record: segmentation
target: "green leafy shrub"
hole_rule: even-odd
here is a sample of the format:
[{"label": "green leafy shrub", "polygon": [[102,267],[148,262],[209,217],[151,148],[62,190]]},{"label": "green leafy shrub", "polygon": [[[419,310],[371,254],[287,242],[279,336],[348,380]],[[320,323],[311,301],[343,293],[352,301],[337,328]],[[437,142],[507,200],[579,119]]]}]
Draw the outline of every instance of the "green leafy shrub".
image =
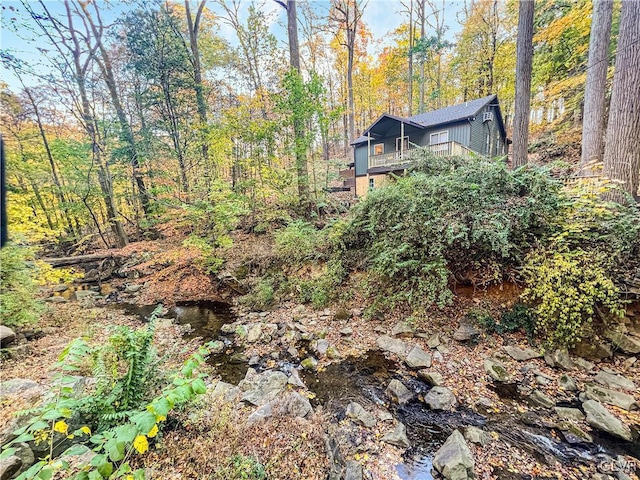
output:
[{"label": "green leafy shrub", "polygon": [[37,286],[34,280],[37,271],[27,265],[27,260],[31,255],[31,251],[25,247],[14,245],[6,245],[0,252],[0,315],[3,325],[11,327],[20,326],[35,322],[44,308],[43,304],[36,299]]},{"label": "green leafy shrub", "polygon": [[295,220],[288,224],[286,228],[280,230],[275,233],[276,252],[278,256],[286,261],[299,264],[320,257],[322,248],[322,244],[323,234],[312,224],[302,220]]},{"label": "green leafy shrub", "polygon": [[273,279],[268,278],[264,278],[259,280],[250,293],[244,296],[241,303],[254,310],[265,310],[272,306],[275,300],[275,292]]},{"label": "green leafy shrub", "polygon": [[500,335],[520,331],[524,331],[530,338],[533,336],[535,325],[535,318],[531,310],[524,303],[516,303],[509,310],[505,310],[498,320],[484,310],[471,310],[467,316],[490,333],[495,333]]},{"label": "green leafy shrub", "polygon": [[411,174],[369,194],[356,208],[343,238],[349,268],[367,270],[371,287],[389,306],[402,301],[418,307],[446,304],[452,297],[447,285],[450,279],[478,284],[501,281],[505,274],[521,264],[525,255],[540,238],[550,233],[550,225],[559,208],[560,184],[544,170],[536,167],[509,170],[504,163],[480,158],[470,160],[437,158],[425,152]]},{"label": "green leafy shrub", "polygon": [[205,273],[209,275],[217,273],[221,268],[224,263],[224,259],[220,257],[216,254],[216,249],[212,243],[196,235],[191,235],[183,241],[183,246],[187,247],[194,248],[200,251],[200,256],[195,263]]},{"label": "green leafy shrub", "polygon": [[339,286],[342,282],[346,274],[344,267],[339,259],[331,259],[324,267],[323,271],[319,277],[308,280],[300,280],[294,281],[294,288],[297,293],[297,299],[302,303],[310,303],[317,309],[324,308],[328,306],[332,300],[334,300]]},{"label": "green leafy shrub", "polygon": [[230,458],[228,462],[228,466],[221,472],[217,472],[216,477],[217,478],[228,480],[264,480],[267,478],[264,466],[254,457],[237,454]]},{"label": "green leafy shrub", "polygon": [[571,347],[586,337],[593,322],[597,308],[603,307],[616,316],[624,316],[623,303],[620,298],[618,289],[608,274],[606,269],[607,259],[602,253],[579,250],[570,251],[538,250],[530,254],[524,270],[528,285],[523,293],[523,298],[534,306],[536,317],[536,332],[542,334],[550,346],[562,346]]}]

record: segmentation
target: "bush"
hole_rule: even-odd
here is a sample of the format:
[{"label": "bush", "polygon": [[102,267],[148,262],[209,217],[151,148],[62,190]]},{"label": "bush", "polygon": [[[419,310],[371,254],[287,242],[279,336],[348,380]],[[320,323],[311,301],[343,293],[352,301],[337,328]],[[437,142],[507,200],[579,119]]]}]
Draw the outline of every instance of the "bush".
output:
[{"label": "bush", "polygon": [[366,268],[375,290],[391,305],[399,301],[422,307],[432,304],[445,305],[452,297],[447,285],[451,277],[461,282],[479,284],[501,281],[504,275],[521,264],[525,255],[539,238],[549,234],[552,219],[558,211],[560,199],[560,184],[543,169],[534,166],[510,171],[503,162],[484,159],[457,159],[445,160],[424,153],[417,166],[410,175],[372,192],[356,208],[343,238],[346,251],[343,257],[350,262],[349,268]]},{"label": "bush", "polygon": [[328,306],[331,301],[335,299],[338,288],[342,282],[346,274],[342,262],[338,259],[333,259],[324,266],[322,274],[316,278],[308,280],[293,280],[294,288],[297,292],[298,300],[302,303],[311,303],[317,309],[324,308]]},{"label": "bush", "polygon": [[549,346],[572,347],[587,336],[598,308],[603,307],[616,316],[624,316],[625,311],[619,295],[619,290],[606,272],[607,257],[598,252],[589,252],[577,249],[573,251],[538,250],[529,255],[524,271],[527,281],[527,287],[523,293],[523,298],[533,304],[536,317],[536,331],[544,336]]},{"label": "bush", "polygon": [[490,333],[495,333],[500,335],[520,331],[524,331],[530,338],[533,336],[535,325],[535,317],[529,308],[524,303],[516,303],[510,309],[505,311],[498,320],[485,311],[481,310],[471,310],[467,316],[471,320],[481,326]]},{"label": "bush", "polygon": [[266,278],[260,280],[249,294],[243,297],[242,303],[253,310],[265,310],[272,306],[275,300],[275,291],[272,279]]},{"label": "bush", "polygon": [[31,255],[30,249],[13,245],[8,245],[0,250],[0,315],[3,325],[14,327],[35,322],[44,308],[43,304],[36,299],[37,288],[34,278],[36,273],[35,269],[27,265],[27,260]]},{"label": "bush", "polygon": [[320,257],[322,246],[322,233],[315,226],[308,222],[301,220],[294,220],[287,227],[275,233],[276,253],[282,259],[290,262],[299,264]]}]

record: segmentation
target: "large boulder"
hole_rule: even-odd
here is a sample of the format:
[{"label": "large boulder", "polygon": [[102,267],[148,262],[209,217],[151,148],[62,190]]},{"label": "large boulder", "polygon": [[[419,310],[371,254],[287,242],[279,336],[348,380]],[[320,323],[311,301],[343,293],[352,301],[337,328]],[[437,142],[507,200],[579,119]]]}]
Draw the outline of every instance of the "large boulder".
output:
[{"label": "large boulder", "polygon": [[4,399],[8,396],[13,396],[22,398],[29,401],[41,396],[44,390],[44,387],[37,383],[29,379],[16,378],[0,382],[0,399]]},{"label": "large boulder", "polygon": [[389,384],[385,392],[390,399],[395,402],[401,405],[408,403],[413,397],[413,395],[406,387],[403,383],[396,379],[393,379]]},{"label": "large boulder", "polygon": [[618,388],[630,391],[636,391],[637,387],[634,382],[621,375],[601,371],[596,374],[594,380],[606,387],[613,388]]},{"label": "large boulder", "polygon": [[409,353],[405,359],[405,363],[411,368],[418,369],[425,368],[430,368],[432,361],[431,355],[423,350],[420,346],[416,345]]},{"label": "large boulder", "polygon": [[575,366],[566,350],[556,350],[556,351],[548,353],[543,357],[545,361],[549,366],[554,367],[561,368],[565,370],[571,370],[575,368]]},{"label": "large boulder", "polygon": [[481,333],[476,327],[468,323],[461,323],[456,331],[454,332],[453,337],[456,340],[460,342],[477,342]]},{"label": "large boulder", "polygon": [[251,426],[261,421],[274,417],[298,417],[303,418],[310,414],[312,410],[311,404],[308,399],[296,392],[292,392],[281,397],[277,398],[262,406],[252,413],[247,419],[247,425]]},{"label": "large boulder", "polygon": [[406,343],[401,340],[397,339],[385,335],[380,337],[376,341],[379,349],[391,353],[393,353],[400,356],[404,356],[406,353],[407,347]]},{"label": "large boulder", "polygon": [[418,370],[418,377],[422,379],[430,385],[435,386],[442,386],[444,383],[444,378],[440,373],[432,371],[424,370]]},{"label": "large boulder", "polygon": [[442,447],[436,453],[433,460],[433,465],[437,471],[443,475],[447,480],[465,480],[474,478],[474,472],[475,462],[472,454],[464,439],[463,435],[456,429],[448,438]]},{"label": "large boulder", "polygon": [[512,358],[518,361],[526,361],[543,356],[537,351],[530,348],[525,348],[523,349],[517,346],[503,346],[502,348],[504,352]]},{"label": "large boulder", "polygon": [[15,341],[16,335],[14,331],[10,328],[0,324],[0,346],[5,347],[11,344]]},{"label": "large boulder", "polygon": [[242,401],[258,406],[261,406],[275,398],[285,387],[288,381],[288,377],[283,372],[277,371],[266,371],[250,382],[250,388],[242,395]]},{"label": "large boulder", "polygon": [[346,470],[344,480],[363,480],[363,469],[361,464],[357,461],[353,460],[348,460],[346,466]]},{"label": "large boulder", "polygon": [[394,430],[384,435],[381,440],[386,443],[396,446],[400,448],[410,448],[411,446],[410,442],[406,434],[406,428],[403,423],[399,422]]},{"label": "large boulder", "polygon": [[434,386],[424,397],[424,403],[428,405],[431,410],[450,410],[454,408],[457,403],[457,399],[453,393],[449,388],[441,386]]},{"label": "large boulder", "polygon": [[346,409],[345,415],[358,423],[362,424],[366,427],[371,428],[376,425],[376,421],[375,417],[364,409],[359,403],[355,402],[350,402]]},{"label": "large boulder", "polygon": [[597,429],[630,442],[634,439],[628,426],[623,423],[606,409],[602,404],[594,400],[587,400],[581,405],[586,414],[586,420],[588,424]]},{"label": "large boulder", "polygon": [[18,473],[21,468],[22,464],[20,458],[14,455],[12,455],[0,460],[0,480],[7,480],[14,477]]},{"label": "large boulder", "polygon": [[509,379],[509,375],[505,367],[502,363],[495,359],[491,358],[484,359],[483,365],[487,374],[495,381],[504,382]]},{"label": "large boulder", "polygon": [[633,410],[638,408],[638,404],[633,396],[628,394],[605,388],[598,385],[590,384],[586,384],[584,393],[583,394],[587,399],[600,401],[600,402],[616,406],[628,411]]},{"label": "large boulder", "polygon": [[392,336],[405,337],[413,337],[415,333],[415,330],[411,323],[406,321],[399,321],[393,328],[391,332]]},{"label": "large boulder", "polygon": [[631,354],[636,354],[640,353],[640,338],[632,336],[625,332],[613,331],[609,331],[604,334],[612,343],[616,347],[626,353]]}]

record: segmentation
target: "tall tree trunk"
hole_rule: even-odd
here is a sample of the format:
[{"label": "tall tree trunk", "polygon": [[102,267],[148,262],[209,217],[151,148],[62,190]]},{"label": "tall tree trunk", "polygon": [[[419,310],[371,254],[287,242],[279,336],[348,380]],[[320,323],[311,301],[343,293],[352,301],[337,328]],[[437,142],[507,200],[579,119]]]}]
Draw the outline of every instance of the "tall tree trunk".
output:
[{"label": "tall tree trunk", "polygon": [[613,180],[621,183],[621,187],[637,199],[640,173],[640,14],[640,3],[636,0],[622,0],[619,33],[609,117],[605,143],[604,164],[604,174]]},{"label": "tall tree trunk", "polygon": [[[420,67],[420,77],[419,100],[418,114],[424,113],[425,105],[425,53],[424,50],[421,54]],[[421,30],[420,37],[423,49],[424,49],[426,21],[426,0],[418,0],[419,10],[419,15],[421,26]]]},{"label": "tall tree trunk", "polygon": [[591,175],[593,164],[600,161],[603,153],[604,143],[606,104],[606,90],[608,63],[608,54],[611,32],[613,0],[595,0],[593,9],[589,48],[584,104],[582,138],[582,152],[579,166],[583,175]]},{"label": "tall tree trunk", "polygon": [[533,50],[534,2],[533,0],[520,0],[516,50],[516,62],[515,111],[514,117],[513,146],[512,164],[514,168],[524,165],[528,162],[528,133],[531,97],[531,85]]},{"label": "tall tree trunk", "polygon": [[184,1],[189,33],[189,41],[191,52],[191,59],[194,71],[194,84],[196,96],[197,109],[202,131],[202,155],[206,165],[208,165],[208,152],[209,148],[207,136],[207,107],[205,99],[199,48],[198,41],[198,37],[201,19],[206,2],[206,0],[201,0],[196,13],[195,19],[192,18],[189,0]]},{"label": "tall tree trunk", "polygon": [[409,59],[408,66],[408,116],[412,116],[413,88],[413,51],[414,43],[413,20],[413,0],[410,0],[409,13],[409,51],[408,55]]}]

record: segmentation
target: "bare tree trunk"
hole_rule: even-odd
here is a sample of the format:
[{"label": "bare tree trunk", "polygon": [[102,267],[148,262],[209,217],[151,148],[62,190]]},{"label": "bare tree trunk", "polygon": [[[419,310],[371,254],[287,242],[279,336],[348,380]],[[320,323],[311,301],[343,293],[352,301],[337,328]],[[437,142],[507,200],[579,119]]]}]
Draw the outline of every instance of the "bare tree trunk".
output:
[{"label": "bare tree trunk", "polygon": [[[425,54],[426,53],[422,52],[422,57],[420,63],[420,77],[419,98],[419,102],[418,113],[424,113],[425,103]],[[420,38],[424,48],[425,35],[426,13],[426,0],[418,0],[419,12],[419,17],[421,25],[421,31]]]},{"label": "bare tree trunk", "polygon": [[611,33],[613,0],[595,0],[593,9],[590,40],[584,103],[582,138],[582,152],[579,166],[583,175],[591,175],[593,165],[601,160],[604,147],[607,72],[609,64],[608,55]]},{"label": "bare tree trunk", "polygon": [[620,23],[609,118],[605,142],[604,165],[604,174],[613,180],[621,183],[622,188],[637,199],[640,174],[640,50],[640,2],[633,0],[623,0],[620,17]]},{"label": "bare tree trunk", "polygon": [[410,0],[409,13],[409,48],[408,79],[408,116],[412,116],[413,88],[413,52],[414,42],[413,19],[413,0]]},{"label": "bare tree trunk", "polygon": [[515,169],[528,163],[528,133],[531,97],[531,85],[533,50],[532,44],[534,20],[534,0],[519,0],[519,14],[516,53],[517,58],[516,71],[515,102],[515,108],[513,138],[513,149],[512,164]]}]

